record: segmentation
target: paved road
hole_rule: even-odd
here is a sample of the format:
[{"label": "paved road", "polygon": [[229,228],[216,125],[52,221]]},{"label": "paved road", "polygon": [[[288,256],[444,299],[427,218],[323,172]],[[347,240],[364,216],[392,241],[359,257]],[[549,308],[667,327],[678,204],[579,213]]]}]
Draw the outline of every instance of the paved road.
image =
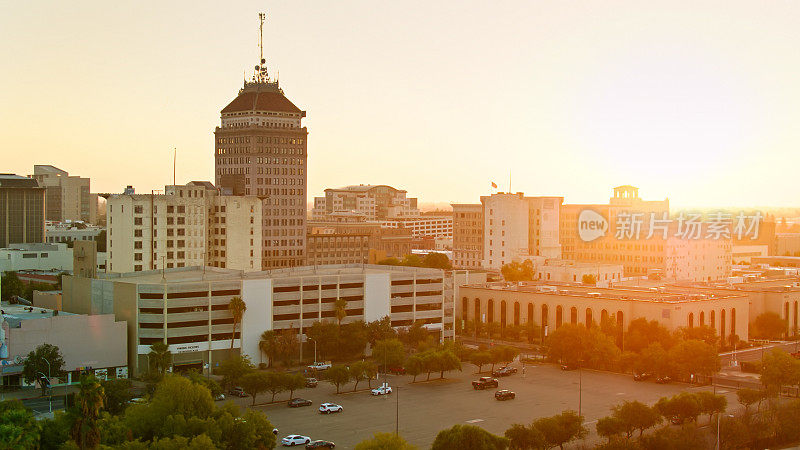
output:
[{"label": "paved road", "polygon": [[[350,448],[378,431],[395,432],[396,412],[399,406],[399,433],[414,444],[426,449],[430,445],[438,432],[455,424],[473,423],[500,435],[513,423],[529,423],[539,417],[554,415],[566,409],[579,410],[579,379],[582,386],[581,411],[593,432],[596,419],[607,416],[611,407],[625,400],[639,400],[651,404],[661,397],[687,390],[710,389],[677,384],[660,385],[650,382],[634,382],[630,376],[585,370],[564,372],[552,365],[527,366],[525,378],[520,374],[501,379],[500,387],[515,390],[517,399],[503,402],[493,400],[494,390],[474,391],[469,382],[476,378],[474,365],[465,364],[463,373],[450,374],[450,379],[411,384],[411,377],[404,376],[390,377],[390,384],[398,391],[388,396],[373,397],[366,392],[349,393],[337,395],[331,384],[321,383],[318,388],[299,391],[296,395],[313,400],[313,407],[289,408],[283,403],[259,407],[280,431],[279,438],[289,434],[303,434],[315,439],[333,440],[339,448]],[[317,411],[319,404],[326,401],[342,404],[344,413],[321,416]],[[240,405],[249,405],[248,399],[235,399]],[[735,397],[731,397],[728,404],[736,405]],[[262,396],[258,401],[266,401],[269,396]]]},{"label": "paved road", "polygon": [[[22,403],[32,410],[33,410],[34,414],[40,414],[50,412],[50,405],[48,397],[44,397],[40,398],[23,399]],[[59,396],[53,395],[52,400],[52,412],[63,408],[64,400],[64,396]]]},{"label": "paved road", "polygon": [[[774,343],[766,344],[768,345],[742,350],[737,350],[735,353],[735,357],[737,361],[751,361],[760,360],[763,354],[765,354],[777,348],[791,353],[800,350],[800,341],[794,341],[792,342]],[[720,362],[723,367],[729,366],[731,361],[734,357],[733,351],[720,354]]]}]

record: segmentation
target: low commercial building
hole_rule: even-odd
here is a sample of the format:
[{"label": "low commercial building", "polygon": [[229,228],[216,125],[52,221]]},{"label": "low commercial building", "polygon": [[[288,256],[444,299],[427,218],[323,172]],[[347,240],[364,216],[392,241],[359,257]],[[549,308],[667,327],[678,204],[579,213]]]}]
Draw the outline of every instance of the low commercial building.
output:
[{"label": "low commercial building", "polygon": [[71,271],[73,264],[73,249],[62,243],[51,244],[39,243],[32,243],[28,244],[14,244],[6,248],[0,249],[0,272],[11,271],[31,270],[64,271]]},{"label": "low commercial building", "polygon": [[88,225],[81,222],[59,222],[47,221],[45,227],[45,237],[47,243],[52,243],[96,240],[97,236],[106,229],[100,226]]},{"label": "low commercial building", "polygon": [[24,384],[21,376],[25,359],[30,352],[43,343],[51,344],[58,347],[64,359],[67,376],[65,380],[53,381],[53,384],[77,383],[81,372],[91,371],[100,378],[128,378],[127,341],[126,323],[116,320],[113,315],[76,315],[35,307],[29,308],[22,305],[13,305],[2,302],[2,335],[0,339],[8,351],[8,357],[2,360],[2,376],[4,386],[19,386]]},{"label": "low commercial building", "polygon": [[365,264],[369,262],[370,246],[370,236],[366,234],[312,233],[307,235],[306,239],[307,249],[306,253],[307,259],[307,265],[352,264]]},{"label": "low commercial building", "polygon": [[[205,370],[240,352],[255,361],[264,359],[257,345],[264,330],[294,330],[301,336],[316,321],[335,321],[335,301],[345,299],[347,315],[343,322],[361,320],[369,322],[389,316],[394,327],[410,326],[418,320],[444,338],[452,337],[452,316],[445,317],[444,271],[435,269],[363,265],[332,265],[319,267],[308,266],[259,272],[246,272],[221,268],[197,267],[101,275],[96,279],[64,277],[63,308],[68,311],[94,314],[111,313],[128,323],[128,356],[132,373],[139,374],[147,365],[147,355],[153,342],[164,342],[169,346],[176,370],[194,369]],[[240,297],[248,307],[233,336],[233,320],[227,306],[233,297]]]},{"label": "low commercial building", "polygon": [[534,279],[537,280],[570,283],[582,283],[586,277],[591,277],[598,286],[609,286],[609,283],[613,283],[623,279],[623,266],[620,264],[608,264],[585,262],[578,262],[570,260],[554,259],[548,259],[540,257],[536,257],[531,260],[534,264]]},{"label": "low commercial building", "polygon": [[710,325],[722,336],[736,335],[742,340],[748,340],[749,297],[742,292],[730,292],[711,295],[696,295],[670,288],[604,288],[536,282],[519,283],[490,283],[460,287],[456,304],[456,315],[458,319],[486,323],[497,322],[502,327],[532,323],[541,326],[545,336],[565,323],[589,325],[600,322],[608,317],[614,319],[625,331],[632,320],[639,318],[656,321],[670,330],[701,325]]}]

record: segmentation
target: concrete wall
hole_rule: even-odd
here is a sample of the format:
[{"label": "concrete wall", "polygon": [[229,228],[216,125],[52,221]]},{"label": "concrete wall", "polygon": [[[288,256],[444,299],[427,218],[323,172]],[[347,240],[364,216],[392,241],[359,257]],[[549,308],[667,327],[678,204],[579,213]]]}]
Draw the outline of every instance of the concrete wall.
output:
[{"label": "concrete wall", "polygon": [[114,315],[61,315],[35,319],[23,320],[20,328],[10,328],[8,340],[9,346],[9,355],[12,359],[16,356],[25,356],[43,343],[47,343],[58,346],[64,358],[66,370],[73,371],[80,367],[90,367],[98,368],[126,366],[128,362],[126,350],[126,322],[115,322]]}]

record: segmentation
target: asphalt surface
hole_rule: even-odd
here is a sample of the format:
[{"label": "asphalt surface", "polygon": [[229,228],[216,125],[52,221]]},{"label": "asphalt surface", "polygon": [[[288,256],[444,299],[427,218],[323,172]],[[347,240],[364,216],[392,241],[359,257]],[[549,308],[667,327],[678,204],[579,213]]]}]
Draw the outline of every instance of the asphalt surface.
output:
[{"label": "asphalt surface", "polygon": [[[294,395],[314,401],[311,407],[288,408],[285,402],[258,407],[279,430],[279,439],[292,433],[335,442],[338,448],[348,449],[377,432],[394,432],[397,419],[401,436],[421,448],[429,447],[438,432],[457,424],[474,424],[500,436],[513,423],[530,423],[537,418],[554,415],[567,409],[580,410],[592,433],[587,439],[594,440],[594,425],[597,419],[608,415],[611,407],[625,400],[637,400],[651,404],[661,397],[673,395],[682,391],[711,390],[711,387],[699,387],[673,383],[662,385],[647,381],[637,382],[627,375],[593,371],[561,371],[558,367],[547,364],[527,366],[525,377],[521,373],[500,379],[500,389],[510,389],[516,392],[516,400],[498,401],[493,398],[495,390],[474,391],[469,383],[477,377],[474,366],[465,363],[463,372],[450,372],[445,379],[432,381],[412,383],[409,376],[389,376],[389,381],[395,392],[387,396],[372,396],[366,391],[336,394],[333,386],[322,381],[317,388],[298,391]],[[324,415],[317,413],[321,402],[332,402],[343,406],[343,413]],[[717,389],[718,393],[729,395],[729,409],[737,407],[734,392]],[[250,406],[251,398],[234,399],[238,405]],[[268,395],[259,396],[259,402],[270,400]],[[284,393],[275,398],[288,399],[288,394]]]},{"label": "asphalt surface", "polygon": [[757,347],[720,354],[720,362],[722,367],[729,366],[731,361],[735,358],[738,361],[754,361],[762,359],[762,354],[766,354],[775,349],[780,349],[790,353],[800,350],[800,341],[794,341],[792,342],[772,343]]}]

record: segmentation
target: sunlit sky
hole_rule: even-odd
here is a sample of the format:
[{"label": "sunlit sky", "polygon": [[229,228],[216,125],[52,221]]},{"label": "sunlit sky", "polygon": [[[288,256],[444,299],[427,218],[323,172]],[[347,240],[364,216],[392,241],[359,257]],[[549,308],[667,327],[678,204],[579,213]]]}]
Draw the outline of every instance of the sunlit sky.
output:
[{"label": "sunlit sky", "polygon": [[178,148],[177,181],[213,180],[213,129],[219,122],[219,112],[234,96],[258,58],[258,11],[266,11],[265,52],[271,74],[279,72],[284,93],[308,115],[304,122],[309,130],[309,200],[326,188],[358,183],[387,184],[404,189],[424,202],[474,202],[490,192],[490,181],[530,195],[561,195],[568,203],[607,202],[613,185],[634,184],[646,200],[669,197],[673,207],[800,205],[797,196],[797,150],[800,139],[800,3],[772,1],[563,2],[557,0],[529,2],[329,1],[281,2],[0,2],[0,144],[3,172],[31,174],[33,164],[53,164],[73,174],[91,177],[94,192],[119,192],[129,183],[142,193],[172,183],[172,147]]}]

